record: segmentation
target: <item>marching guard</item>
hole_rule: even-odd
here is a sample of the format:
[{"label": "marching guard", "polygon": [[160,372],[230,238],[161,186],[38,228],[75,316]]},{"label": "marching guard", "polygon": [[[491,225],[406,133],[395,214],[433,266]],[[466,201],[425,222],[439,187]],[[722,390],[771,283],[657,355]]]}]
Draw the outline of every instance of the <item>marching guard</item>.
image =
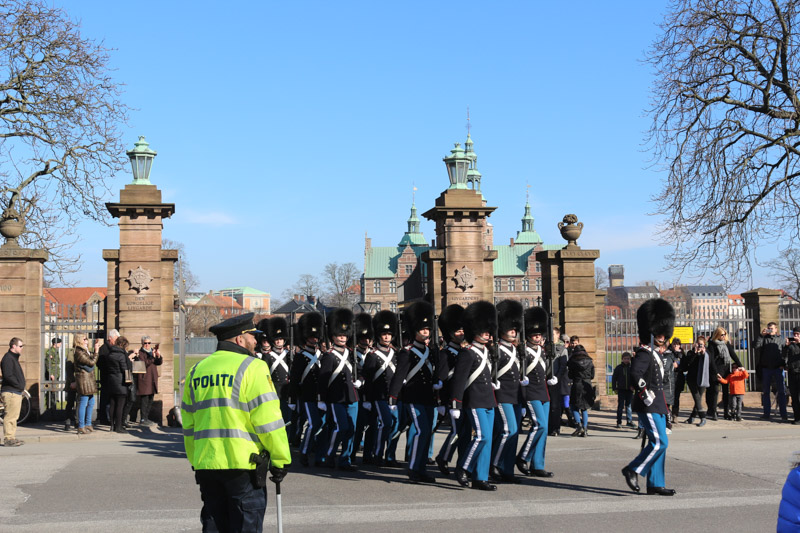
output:
[{"label": "marching guard", "polygon": [[290,407],[299,410],[306,418],[307,426],[301,441],[299,461],[304,467],[309,465],[308,454],[313,451],[315,455],[315,466],[322,466],[325,453],[325,444],[321,438],[317,438],[317,433],[321,430],[323,422],[321,413],[318,408],[318,382],[321,353],[317,347],[323,335],[323,318],[321,314],[316,312],[302,314],[297,323],[297,330],[302,349],[293,359],[290,371],[290,397],[292,401]]},{"label": "marching guard", "polygon": [[[373,415],[371,411],[371,405],[368,401],[366,407],[362,393],[358,406],[358,411],[354,441],[355,445],[354,456],[358,449],[362,450],[363,462],[369,465],[372,461],[372,452],[374,445],[375,431],[372,422]],[[362,377],[366,358],[373,348],[374,334],[372,323],[372,316],[368,313],[362,312],[355,316],[355,330],[356,342],[355,353],[358,367],[357,374]]]},{"label": "marching guard", "polygon": [[294,411],[289,405],[289,380],[291,360],[291,355],[285,346],[288,336],[288,323],[283,317],[273,317],[266,322],[264,332],[271,347],[269,351],[261,355],[262,359],[268,364],[273,382],[279,397],[282,415],[287,426],[287,434],[291,442],[294,434],[295,425],[290,424]]},{"label": "marching guard", "polygon": [[463,316],[465,338],[470,341],[470,345],[459,352],[453,377],[451,407],[454,418],[458,419],[463,411],[473,431],[473,436],[465,455],[459,458],[456,474],[457,481],[464,487],[469,486],[468,473],[472,474],[472,488],[487,491],[495,491],[498,487],[488,482],[496,401],[494,393],[496,388],[492,381],[492,370],[487,346],[497,330],[497,319],[495,307],[489,302],[479,301],[467,306]]},{"label": "marching guard", "polygon": [[412,426],[409,430],[410,440],[408,475],[412,483],[427,482],[431,483],[436,481],[435,477],[427,473],[427,457],[432,435],[434,411],[436,406],[436,391],[442,388],[442,382],[437,379],[437,368],[439,363],[436,359],[438,352],[429,346],[435,311],[430,303],[423,301],[418,301],[409,306],[404,313],[403,323],[414,340],[398,354],[396,371],[390,383],[389,392],[390,409],[396,410],[401,398]]},{"label": "marching guard", "polygon": [[364,463],[369,458],[373,464],[381,467],[384,463],[384,458],[394,457],[393,452],[390,457],[389,453],[392,443],[396,449],[397,439],[390,443],[390,436],[396,431],[398,423],[397,410],[390,409],[388,400],[389,396],[389,385],[396,369],[397,357],[392,341],[397,327],[397,317],[392,311],[384,310],[377,313],[373,319],[373,328],[376,343],[374,349],[366,354],[363,374],[365,382],[364,389],[365,400],[363,404],[364,408],[371,412],[370,427],[375,429],[374,444],[370,450],[365,442],[364,455]]},{"label": "marching guard", "polygon": [[667,407],[663,390],[664,368],[660,354],[666,350],[667,343],[674,330],[675,313],[670,303],[659,298],[645,301],[637,311],[637,323],[639,334],[640,346],[637,350],[631,366],[632,379],[636,392],[633,401],[633,409],[638,415],[640,423],[646,434],[648,442],[634,460],[621,470],[628,486],[635,492],[639,493],[638,475],[647,476],[647,495],[673,496],[676,491],[665,487],[665,460],[668,443],[666,425]]},{"label": "marching guard", "polygon": [[523,392],[527,409],[531,417],[532,425],[527,437],[517,456],[516,465],[523,475],[548,478],[553,477],[553,473],[545,470],[545,456],[549,416],[549,402],[548,379],[552,379],[552,364],[543,346],[543,335],[548,329],[548,314],[542,307],[531,307],[524,312],[525,337],[524,376],[528,381]]},{"label": "marching guard", "polygon": [[527,377],[521,382],[520,358],[517,352],[516,344],[522,328],[523,312],[523,305],[515,300],[504,300],[497,305],[499,339],[496,379],[499,387],[495,392],[497,403],[492,446],[492,465],[489,478],[496,482],[521,483],[514,475],[515,462],[523,404],[522,385],[528,385]]},{"label": "marching guard", "polygon": [[[358,395],[356,391],[362,383],[353,376],[354,371],[355,355],[351,353],[347,345],[352,338],[354,318],[350,310],[343,308],[337,308],[328,315],[327,333],[332,346],[330,350],[321,357],[320,364],[318,394],[318,408],[327,412],[331,418],[331,429],[326,456],[326,466],[354,472],[358,468],[352,461],[356,420],[358,413]],[[337,465],[335,462],[337,451],[342,446]]]},{"label": "marching guard", "polygon": [[[452,398],[451,386],[457,358],[464,341],[464,330],[462,322],[464,308],[457,304],[452,304],[444,309],[440,315],[438,321],[439,330],[446,343],[441,355],[442,369],[440,376],[444,384],[441,394],[443,398]],[[450,475],[449,463],[452,459],[458,447],[468,440],[468,435],[463,435],[462,428],[465,424],[461,418],[454,418],[450,409],[450,431],[445,438],[441,448],[435,459],[439,469],[444,475]]]}]

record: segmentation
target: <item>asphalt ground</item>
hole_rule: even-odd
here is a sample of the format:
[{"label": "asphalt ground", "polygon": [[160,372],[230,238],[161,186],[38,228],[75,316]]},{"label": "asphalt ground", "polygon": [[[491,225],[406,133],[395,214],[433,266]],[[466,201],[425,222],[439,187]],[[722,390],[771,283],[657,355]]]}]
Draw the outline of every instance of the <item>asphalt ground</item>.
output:
[{"label": "asphalt ground", "polygon": [[[409,485],[403,469],[382,469],[367,465],[355,473],[294,465],[281,487],[284,528],[287,532],[435,531],[439,532],[502,531],[684,532],[699,531],[753,532],[774,531],[781,491],[795,452],[800,450],[800,426],[757,420],[758,412],[749,408],[744,422],[717,421],[703,428],[677,423],[671,436],[666,462],[667,486],[679,491],[675,497],[635,495],[627,487],[619,470],[637,454],[640,446],[631,429],[614,429],[614,413],[591,412],[588,438],[570,437],[569,427],[560,436],[547,439],[547,468],[555,472],[554,479],[525,478],[522,485],[502,485],[493,494],[460,487],[452,477],[446,479],[433,466],[428,469],[440,480],[434,485]],[[117,435],[102,427],[87,437],[64,431],[59,423],[20,426],[17,437],[27,442],[22,447],[0,448],[0,531],[77,532],[199,531],[200,495],[184,455],[180,430],[173,428],[136,428],[127,435]],[[271,483],[264,531],[275,531],[275,497]],[[436,436],[437,446],[446,435],[441,429]]]}]

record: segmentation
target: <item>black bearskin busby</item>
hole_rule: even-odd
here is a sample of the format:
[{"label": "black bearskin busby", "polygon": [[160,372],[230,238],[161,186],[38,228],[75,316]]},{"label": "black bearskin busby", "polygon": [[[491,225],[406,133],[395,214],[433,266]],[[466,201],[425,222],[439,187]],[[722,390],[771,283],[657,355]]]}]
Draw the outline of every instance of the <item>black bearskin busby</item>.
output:
[{"label": "black bearskin busby", "polygon": [[499,334],[503,334],[511,330],[516,330],[518,337],[521,333],[523,316],[523,306],[518,300],[505,300],[496,305],[497,313]]},{"label": "black bearskin busby", "polygon": [[352,338],[353,330],[353,323],[354,317],[353,312],[345,308],[336,308],[327,316],[327,328],[328,338],[332,341],[333,336],[343,335],[347,336],[348,340]]},{"label": "black bearskin busby", "polygon": [[356,342],[364,338],[373,340],[374,334],[372,323],[372,316],[368,313],[359,313],[355,318],[355,322]]},{"label": "black bearskin busby", "polygon": [[272,318],[267,322],[265,331],[270,344],[274,344],[275,339],[282,339],[287,340],[289,337],[289,333],[288,324],[285,318],[276,316]]},{"label": "black bearskin busby", "polygon": [[486,301],[480,301],[470,304],[465,310],[462,318],[465,334],[465,341],[472,342],[477,335],[486,332],[490,332],[492,336],[495,336],[497,331],[497,314],[494,305]]},{"label": "black bearskin busby", "polygon": [[425,301],[418,301],[413,303],[403,311],[403,327],[408,336],[413,339],[415,333],[426,328],[433,330],[434,310],[432,305]]},{"label": "black bearskin busby", "polygon": [[639,335],[639,339],[642,344],[650,344],[651,340],[651,336],[664,335],[667,340],[671,338],[674,330],[675,312],[671,304],[665,300],[660,298],[656,298],[645,301],[637,311],[637,323]]},{"label": "black bearskin busby", "polygon": [[438,320],[438,324],[440,332],[445,341],[449,343],[453,340],[454,333],[463,328],[463,320],[464,309],[461,305],[455,304],[451,304],[444,309],[440,315]]},{"label": "black bearskin busby", "polygon": [[525,331],[525,335],[529,337],[534,334],[538,334],[547,335],[548,312],[539,306],[528,308],[524,313]]},{"label": "black bearskin busby", "polygon": [[256,327],[261,333],[256,334],[256,338],[259,348],[265,339],[271,344],[271,341],[269,337],[269,318],[264,318],[258,322]]},{"label": "black bearskin busby", "polygon": [[396,336],[397,330],[397,318],[396,314],[388,310],[384,310],[378,312],[373,318],[373,328],[375,336],[375,342],[379,341],[380,335],[384,333],[390,333],[394,336]]},{"label": "black bearskin busby", "polygon": [[310,312],[302,314],[297,323],[297,332],[301,343],[305,344],[308,338],[314,337],[321,341],[324,335],[323,330],[323,318],[321,314],[317,312]]}]

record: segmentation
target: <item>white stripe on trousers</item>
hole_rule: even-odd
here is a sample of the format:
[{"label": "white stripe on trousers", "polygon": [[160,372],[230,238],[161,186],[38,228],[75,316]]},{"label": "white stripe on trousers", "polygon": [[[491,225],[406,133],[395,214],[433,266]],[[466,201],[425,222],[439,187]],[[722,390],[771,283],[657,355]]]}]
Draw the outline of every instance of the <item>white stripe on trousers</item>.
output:
[{"label": "white stripe on trousers", "polygon": [[308,425],[304,439],[302,454],[307,454],[309,443],[313,429],[313,420],[310,414],[309,402],[305,402],[306,413]]},{"label": "white stripe on trousers", "polygon": [[462,468],[465,470],[468,470],[469,465],[478,446],[478,445],[482,439],[480,422],[477,415],[477,411],[474,409],[469,409],[472,415],[475,422],[475,427],[476,435],[473,440],[473,444],[470,448]]},{"label": "white stripe on trousers", "polygon": [[417,454],[418,444],[421,432],[421,427],[419,423],[417,415],[416,410],[413,406],[413,404],[409,404],[408,410],[410,411],[413,421],[416,430],[411,451],[409,467],[410,470],[414,470],[416,456]]},{"label": "white stripe on trousers", "polygon": [[503,433],[502,438],[498,446],[497,452],[494,459],[492,465],[497,466],[501,457],[507,440],[510,435],[508,422],[504,407],[498,403],[497,410],[500,414],[503,424]]},{"label": "white stripe on trousers", "polygon": [[339,431],[339,425],[338,420],[336,416],[335,410],[332,405],[329,406],[329,410],[333,417],[335,425],[335,428],[332,433],[329,449],[327,454],[330,458],[334,450],[335,441]]},{"label": "white stripe on trousers", "polygon": [[382,411],[376,402],[373,403],[373,407],[376,411],[378,424],[375,440],[375,444],[373,454],[377,456],[380,448],[381,438],[383,430],[385,426],[382,415]]},{"label": "white stripe on trousers", "polygon": [[458,434],[456,430],[456,420],[453,415],[452,410],[449,411],[451,422],[451,432],[446,436],[448,444],[445,450],[445,456],[442,458],[447,461],[450,456],[453,445],[458,441]]},{"label": "white stripe on trousers", "polygon": [[531,447],[536,434],[540,429],[540,425],[537,418],[536,413],[530,400],[527,403],[529,413],[530,413],[532,421],[532,427],[524,446],[524,453],[520,455],[523,458],[527,457],[530,452]]},{"label": "white stripe on trousers", "polygon": [[650,423],[654,436],[655,440],[654,444],[653,449],[649,455],[645,459],[640,466],[635,469],[636,474],[641,474],[644,469],[645,465],[649,463],[658,451],[660,449],[661,443],[659,436],[658,429],[655,425],[654,420],[651,413],[647,413],[646,416]]}]

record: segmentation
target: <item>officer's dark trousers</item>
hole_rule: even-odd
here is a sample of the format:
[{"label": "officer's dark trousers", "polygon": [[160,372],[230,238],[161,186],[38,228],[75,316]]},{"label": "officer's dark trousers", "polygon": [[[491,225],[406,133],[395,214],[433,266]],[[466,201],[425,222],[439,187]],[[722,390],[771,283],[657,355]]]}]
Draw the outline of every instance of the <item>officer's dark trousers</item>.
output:
[{"label": "officer's dark trousers", "polygon": [[194,475],[199,486],[204,505],[201,512],[201,520],[204,533],[247,532],[262,533],[267,501],[266,487],[256,489],[252,484],[250,470],[197,470]]},{"label": "officer's dark trousers", "polygon": [[548,428],[550,432],[560,433],[560,429],[562,417],[562,404],[561,383],[554,385],[548,385],[548,389],[550,397],[550,405],[548,419]]},{"label": "officer's dark trousers", "polygon": [[794,415],[794,421],[800,421],[800,373],[788,371],[788,381],[792,406]]}]

